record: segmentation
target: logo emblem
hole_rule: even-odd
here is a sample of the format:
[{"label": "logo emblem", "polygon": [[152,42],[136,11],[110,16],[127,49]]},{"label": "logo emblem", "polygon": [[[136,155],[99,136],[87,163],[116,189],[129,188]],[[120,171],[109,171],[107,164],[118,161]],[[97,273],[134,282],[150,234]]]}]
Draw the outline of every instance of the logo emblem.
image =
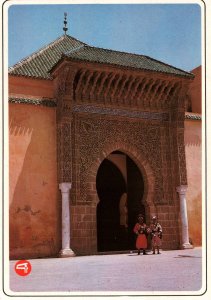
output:
[{"label": "logo emblem", "polygon": [[21,276],[25,276],[29,275],[29,274],[31,271],[31,265],[29,261],[25,260],[22,260],[18,261],[15,265],[15,270],[17,274]]}]

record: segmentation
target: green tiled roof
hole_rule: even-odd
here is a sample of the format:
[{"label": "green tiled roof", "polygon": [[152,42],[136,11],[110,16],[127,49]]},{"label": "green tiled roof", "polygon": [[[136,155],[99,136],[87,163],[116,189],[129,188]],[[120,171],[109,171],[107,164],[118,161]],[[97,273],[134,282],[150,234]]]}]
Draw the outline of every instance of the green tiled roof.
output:
[{"label": "green tiled roof", "polygon": [[78,49],[73,50],[63,54],[70,59],[86,61],[100,63],[110,64],[130,68],[146,70],[165,73],[182,76],[190,77],[194,77],[194,75],[190,73],[174,67],[159,61],[147,56],[117,51],[106,49],[93,47],[86,45],[84,45]]},{"label": "green tiled roof", "polygon": [[77,60],[107,64],[129,68],[153,71],[170,74],[178,76],[193,77],[194,75],[188,72],[179,69],[146,56],[116,51],[100,48],[92,47],[68,35],[64,35],[53,42],[11,67],[9,69],[9,74],[11,75],[31,77],[48,79],[52,79],[50,72],[53,67],[59,62],[62,57],[66,57],[72,60]]},{"label": "green tiled roof", "polygon": [[19,62],[12,67],[9,68],[9,74],[12,75],[32,77],[38,78],[51,79],[51,76],[49,72],[56,63],[58,62],[62,55],[62,53],[75,49],[85,44],[79,41],[78,40],[67,35],[62,36],[46,46]]}]

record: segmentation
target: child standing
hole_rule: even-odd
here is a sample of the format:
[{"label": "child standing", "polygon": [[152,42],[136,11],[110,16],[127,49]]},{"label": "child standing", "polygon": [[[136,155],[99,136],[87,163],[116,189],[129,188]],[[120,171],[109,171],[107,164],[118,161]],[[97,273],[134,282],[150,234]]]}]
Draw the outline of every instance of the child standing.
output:
[{"label": "child standing", "polygon": [[145,223],[144,224],[144,219],[143,215],[139,214],[138,217],[138,221],[135,225],[134,229],[133,230],[137,235],[136,243],[136,247],[138,250],[138,255],[140,255],[140,250],[143,250],[143,255],[146,255],[147,241],[146,235],[147,233],[147,227]]},{"label": "child standing", "polygon": [[150,230],[152,239],[152,246],[153,254],[155,254],[155,251],[157,247],[157,254],[160,254],[160,247],[162,243],[161,241],[162,237],[162,228],[160,224],[158,223],[156,215],[152,217],[152,222],[150,226]]}]

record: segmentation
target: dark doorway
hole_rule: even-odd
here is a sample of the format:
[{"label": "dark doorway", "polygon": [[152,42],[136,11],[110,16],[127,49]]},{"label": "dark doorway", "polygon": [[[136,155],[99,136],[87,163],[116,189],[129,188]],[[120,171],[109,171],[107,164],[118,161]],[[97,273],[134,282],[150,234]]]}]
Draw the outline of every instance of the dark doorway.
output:
[{"label": "dark doorway", "polygon": [[118,250],[118,242],[119,216],[120,218],[119,209],[119,201],[121,196],[126,190],[126,184],[124,179],[120,171],[113,163],[106,159],[102,163],[98,171],[97,178],[97,190],[100,201],[97,208],[97,222],[98,244],[98,251],[105,251]]},{"label": "dark doorway", "polygon": [[[137,215],[141,213],[145,215],[144,205],[142,204],[142,200],[144,192],[144,184],[142,175],[137,166],[130,157],[121,152],[113,152],[113,154],[124,155],[125,157],[125,171],[127,179],[124,178],[121,171],[114,163],[107,159],[104,160],[100,166],[97,174],[96,183],[99,200],[97,208],[97,237],[98,251],[115,251],[135,249],[135,236],[133,232],[133,228],[137,220]],[[124,193],[127,193],[127,218],[128,227],[126,228],[121,225],[120,218],[120,199]]]}]

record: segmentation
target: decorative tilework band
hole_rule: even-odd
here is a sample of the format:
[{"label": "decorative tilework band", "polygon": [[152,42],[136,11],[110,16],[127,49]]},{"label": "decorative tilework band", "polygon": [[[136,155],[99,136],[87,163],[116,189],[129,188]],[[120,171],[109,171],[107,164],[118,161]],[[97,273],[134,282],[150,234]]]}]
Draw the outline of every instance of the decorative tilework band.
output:
[{"label": "decorative tilework band", "polygon": [[40,105],[50,107],[56,107],[57,105],[55,101],[51,99],[35,99],[27,98],[13,97],[9,97],[9,103],[28,104],[36,105]]},{"label": "decorative tilework band", "polygon": [[145,112],[137,111],[131,111],[124,109],[118,109],[101,107],[97,107],[89,105],[75,105],[77,106],[73,106],[73,112],[80,112],[98,114],[106,115],[121,116],[134,118],[145,119],[149,119],[167,121],[169,120],[169,114],[164,112],[151,112],[143,111]]}]

